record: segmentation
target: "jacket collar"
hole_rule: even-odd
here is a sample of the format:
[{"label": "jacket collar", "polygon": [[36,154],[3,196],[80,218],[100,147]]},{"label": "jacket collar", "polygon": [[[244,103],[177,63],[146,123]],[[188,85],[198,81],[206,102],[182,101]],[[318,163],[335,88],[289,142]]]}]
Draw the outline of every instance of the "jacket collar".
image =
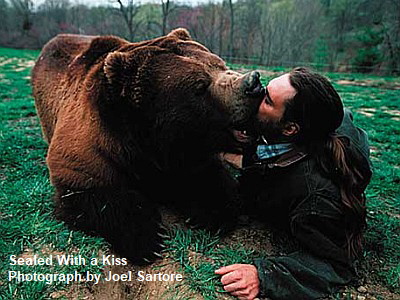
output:
[{"label": "jacket collar", "polygon": [[266,162],[266,163],[269,168],[278,167],[286,167],[291,165],[299,161],[308,155],[304,150],[296,146],[294,146],[296,147],[292,150],[278,157],[277,159],[272,162]]}]

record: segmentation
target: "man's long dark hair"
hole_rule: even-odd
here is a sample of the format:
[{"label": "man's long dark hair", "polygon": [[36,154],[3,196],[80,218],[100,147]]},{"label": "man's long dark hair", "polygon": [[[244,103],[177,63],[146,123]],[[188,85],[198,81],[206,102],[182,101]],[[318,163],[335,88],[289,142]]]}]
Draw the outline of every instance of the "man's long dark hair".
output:
[{"label": "man's long dark hair", "polygon": [[340,189],[346,227],[347,251],[350,257],[357,257],[362,251],[363,232],[366,224],[366,212],[364,191],[370,179],[370,173],[365,172],[365,161],[360,159],[360,155],[349,147],[350,141],[345,137],[338,136],[335,131],[340,125],[343,119],[344,113],[343,103],[328,79],[305,68],[296,68],[290,72],[289,79],[291,84],[297,92],[293,99],[287,101],[283,121],[295,122],[301,127],[296,139],[296,143],[304,145],[311,154],[315,156],[318,164],[322,170]]}]

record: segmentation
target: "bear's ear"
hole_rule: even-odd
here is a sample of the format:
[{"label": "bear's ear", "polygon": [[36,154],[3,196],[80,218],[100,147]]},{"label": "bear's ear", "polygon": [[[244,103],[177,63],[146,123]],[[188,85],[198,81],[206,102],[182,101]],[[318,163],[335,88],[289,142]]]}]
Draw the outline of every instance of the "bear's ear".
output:
[{"label": "bear's ear", "polygon": [[124,86],[127,79],[126,77],[128,72],[129,60],[129,56],[125,53],[117,51],[108,54],[105,60],[103,70],[108,82],[113,88],[113,92],[117,94],[117,96],[124,96]]},{"label": "bear's ear", "polygon": [[184,28],[178,28],[173,30],[166,36],[174,36],[180,39],[185,41],[192,40],[192,39],[188,30]]},{"label": "bear's ear", "polygon": [[90,44],[86,50],[81,56],[85,58],[94,62],[100,57],[105,54],[109,52],[113,51],[129,43],[127,41],[117,37],[111,36],[101,36],[93,39]]},{"label": "bear's ear", "polygon": [[155,46],[142,46],[128,52],[123,52],[117,51],[109,53],[105,59],[103,70],[108,83],[110,86],[113,94],[117,97],[125,99],[137,106],[140,104],[143,92],[142,89],[142,85],[144,75],[142,74],[147,68],[148,63],[158,54],[170,52],[165,49]]}]

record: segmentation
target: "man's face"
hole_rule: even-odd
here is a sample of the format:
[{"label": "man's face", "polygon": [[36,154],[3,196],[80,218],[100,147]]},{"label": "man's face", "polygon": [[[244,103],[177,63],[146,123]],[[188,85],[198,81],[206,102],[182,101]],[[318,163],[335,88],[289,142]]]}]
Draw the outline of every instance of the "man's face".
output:
[{"label": "man's face", "polygon": [[268,139],[272,140],[281,137],[282,131],[284,125],[281,121],[285,110],[286,101],[293,98],[297,92],[291,85],[289,79],[289,74],[285,74],[270,81],[266,88],[266,95],[259,107],[257,116],[258,120],[257,128],[258,132],[264,135]]}]

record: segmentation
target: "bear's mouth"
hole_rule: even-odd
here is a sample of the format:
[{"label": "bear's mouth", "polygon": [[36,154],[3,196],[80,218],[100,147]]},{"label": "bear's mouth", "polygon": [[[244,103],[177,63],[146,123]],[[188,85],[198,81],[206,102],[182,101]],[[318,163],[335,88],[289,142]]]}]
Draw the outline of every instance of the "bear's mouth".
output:
[{"label": "bear's mouth", "polygon": [[233,134],[235,138],[238,142],[242,144],[246,144],[250,142],[251,141],[251,137],[252,136],[248,135],[247,130],[233,130]]},{"label": "bear's mouth", "polygon": [[257,86],[257,89],[252,95],[248,101],[247,113],[242,120],[235,122],[232,132],[234,137],[239,143],[243,144],[247,144],[251,142],[254,137],[253,130],[250,130],[254,124],[261,103],[264,99],[265,93],[265,88],[261,84]]}]

